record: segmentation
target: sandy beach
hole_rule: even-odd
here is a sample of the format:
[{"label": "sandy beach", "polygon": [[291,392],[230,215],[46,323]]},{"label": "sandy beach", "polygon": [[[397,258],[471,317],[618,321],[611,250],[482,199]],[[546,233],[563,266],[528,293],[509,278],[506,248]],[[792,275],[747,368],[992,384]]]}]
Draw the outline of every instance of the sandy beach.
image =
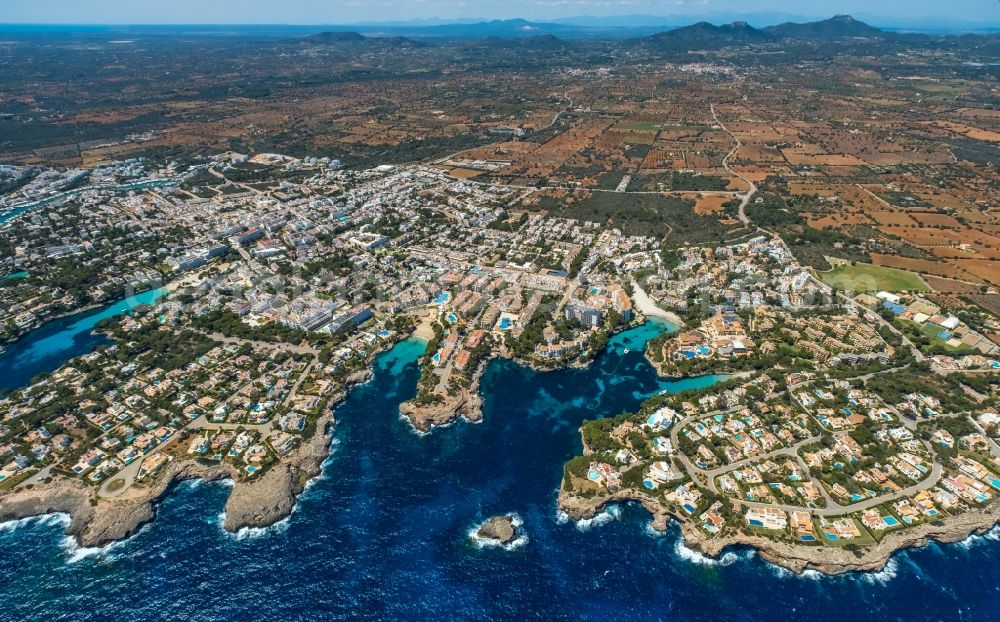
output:
[{"label": "sandy beach", "polygon": [[435,306],[424,309],[414,331],[413,336],[418,339],[427,342],[434,338],[434,334],[433,325],[438,316],[438,308]]},{"label": "sandy beach", "polygon": [[675,313],[661,309],[648,295],[637,282],[632,281],[633,291],[632,298],[637,309],[646,317],[655,317],[666,320],[678,327],[684,326],[683,320]]}]

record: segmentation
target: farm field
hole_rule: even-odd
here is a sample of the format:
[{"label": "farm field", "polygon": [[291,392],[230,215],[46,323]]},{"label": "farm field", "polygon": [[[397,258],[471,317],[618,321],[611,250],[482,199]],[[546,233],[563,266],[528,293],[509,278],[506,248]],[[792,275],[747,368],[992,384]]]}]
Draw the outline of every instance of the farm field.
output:
[{"label": "farm field", "polygon": [[868,264],[857,263],[853,265],[844,266],[820,274],[823,281],[839,289],[855,291],[866,291],[870,290],[895,292],[906,291],[930,291],[930,288],[918,274],[912,272]]}]

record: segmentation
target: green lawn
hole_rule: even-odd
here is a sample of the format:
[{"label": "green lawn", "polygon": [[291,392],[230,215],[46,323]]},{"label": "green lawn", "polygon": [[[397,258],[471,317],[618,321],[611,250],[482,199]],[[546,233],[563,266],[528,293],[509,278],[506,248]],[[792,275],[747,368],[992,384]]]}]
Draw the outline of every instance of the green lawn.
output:
[{"label": "green lawn", "polygon": [[633,122],[625,125],[625,128],[630,130],[637,131],[657,131],[660,129],[660,125],[656,123],[650,122]]},{"label": "green lawn", "polygon": [[891,292],[904,291],[931,291],[918,274],[907,271],[877,266],[870,264],[857,263],[845,266],[820,274],[823,281],[830,285],[841,289],[859,292],[871,290],[879,290]]},{"label": "green lawn", "polygon": [[38,469],[30,468],[6,479],[2,482],[0,482],[0,491],[10,490],[20,483],[38,472]]}]

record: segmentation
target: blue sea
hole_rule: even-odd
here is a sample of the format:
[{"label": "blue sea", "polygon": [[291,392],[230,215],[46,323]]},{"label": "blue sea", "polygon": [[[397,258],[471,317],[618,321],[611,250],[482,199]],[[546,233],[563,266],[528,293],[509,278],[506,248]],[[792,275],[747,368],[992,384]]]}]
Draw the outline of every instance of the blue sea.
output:
[{"label": "blue sea", "polygon": [[32,378],[40,373],[54,371],[67,360],[87,353],[108,342],[106,337],[93,333],[94,327],[102,320],[126,313],[137,306],[154,302],[164,294],[163,288],[142,292],[103,307],[65,316],[46,323],[25,335],[15,343],[6,345],[6,351],[0,354],[0,389],[13,389],[29,384]]},{"label": "blue sea", "polygon": [[[563,462],[581,450],[577,429],[582,420],[632,410],[649,395],[714,382],[712,378],[670,383],[658,379],[641,356],[643,342],[663,327],[650,324],[617,336],[590,369],[537,373],[500,359],[491,363],[482,382],[485,420],[479,424],[458,423],[419,437],[399,417],[398,404],[414,394],[423,344],[410,339],[378,358],[373,380],[355,388],[337,410],[332,455],[287,520],[267,529],[230,534],[220,527],[228,486],[195,482],[178,486],[164,500],[154,521],[129,540],[98,550],[79,550],[63,534],[65,519],[57,516],[7,523],[0,530],[0,620],[715,620],[976,620],[1000,619],[1000,530],[953,545],[937,545],[898,554],[883,572],[839,577],[797,576],[765,563],[749,549],[737,548],[712,561],[683,548],[676,527],[663,536],[649,529],[649,516],[639,506],[614,507],[590,522],[579,525],[559,517],[555,503]],[[499,513],[516,513],[526,537],[510,550],[478,547],[469,535],[482,520]]]}]

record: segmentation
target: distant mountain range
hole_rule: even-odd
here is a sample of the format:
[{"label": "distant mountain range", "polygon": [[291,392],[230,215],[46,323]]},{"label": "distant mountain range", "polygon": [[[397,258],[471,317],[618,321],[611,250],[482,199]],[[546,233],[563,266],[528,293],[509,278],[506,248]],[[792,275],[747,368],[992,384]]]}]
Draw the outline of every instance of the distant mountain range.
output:
[{"label": "distant mountain range", "polygon": [[896,39],[907,36],[876,28],[847,15],[839,15],[829,19],[815,22],[799,23],[788,22],[760,29],[755,28],[742,21],[719,25],[702,22],[659,33],[634,41],[640,44],[649,44],[661,47],[703,49],[787,40],[834,41],[853,38],[878,39]]},{"label": "distant mountain range", "polygon": [[[715,25],[705,21],[672,29],[637,35],[631,30],[606,34],[606,38],[622,38],[627,45],[642,46],[668,50],[714,49],[730,46],[785,41],[834,42],[846,39],[917,42],[931,39],[927,34],[905,34],[877,28],[847,15],[839,15],[825,20],[801,23],[787,22],[758,29],[744,21]],[[371,31],[322,32],[301,38],[303,43],[323,45],[370,45],[408,47],[418,47],[433,39],[476,40],[486,47],[510,48],[557,49],[570,46],[563,38],[579,37],[579,26],[534,22],[519,19],[472,23],[435,25]]]},{"label": "distant mountain range", "polygon": [[[923,35],[906,35],[872,26],[848,15],[839,15],[829,19],[805,23],[787,22],[756,29],[744,20],[718,26],[705,21],[673,28],[662,26],[635,26],[599,25],[596,19],[584,25],[576,24],[533,22],[522,19],[500,20],[466,23],[401,26],[359,27],[357,32],[341,33],[320,33],[334,42],[360,41],[365,38],[407,37],[406,41],[425,39],[505,39],[534,38],[539,45],[555,46],[555,38],[592,38],[625,39],[637,44],[650,44],[668,47],[709,48],[792,39],[806,41],[832,41],[848,38],[882,39],[891,40]],[[306,39],[322,44],[322,39]]]},{"label": "distant mountain range", "polygon": [[317,38],[314,43],[338,44],[363,43],[358,37],[374,38],[403,37],[410,40],[451,39],[511,39],[552,36],[562,39],[637,39],[677,31],[675,39],[708,40],[716,38],[747,42],[765,39],[769,36],[779,39],[833,39],[845,37],[888,38],[893,34],[920,32],[935,36],[963,33],[992,34],[1000,33],[1000,23],[943,22],[932,24],[908,22],[906,16],[900,16],[893,27],[880,29],[846,15],[819,21],[812,21],[784,13],[748,13],[730,17],[739,20],[727,25],[715,26],[719,18],[702,18],[693,25],[691,16],[663,16],[633,15],[570,18],[549,22],[537,22],[520,19],[481,21],[447,21],[435,19],[413,21],[321,26],[265,24],[219,25],[142,25],[0,24],[0,33],[16,35],[79,36],[133,35],[240,37],[299,39],[311,36],[318,31],[330,32],[329,39]]},{"label": "distant mountain range", "polygon": [[826,20],[806,23],[794,23],[788,22],[762,29],[767,33],[778,38],[807,39],[834,39],[858,37],[871,38],[883,38],[893,34],[859,21],[848,15],[838,15]]},{"label": "distant mountain range", "polygon": [[758,43],[776,40],[775,36],[751,26],[745,22],[738,22],[722,25],[714,25],[707,22],[701,22],[659,33],[642,39],[632,40],[637,44],[652,44],[660,47],[683,48],[696,48],[703,49],[742,44]]}]

